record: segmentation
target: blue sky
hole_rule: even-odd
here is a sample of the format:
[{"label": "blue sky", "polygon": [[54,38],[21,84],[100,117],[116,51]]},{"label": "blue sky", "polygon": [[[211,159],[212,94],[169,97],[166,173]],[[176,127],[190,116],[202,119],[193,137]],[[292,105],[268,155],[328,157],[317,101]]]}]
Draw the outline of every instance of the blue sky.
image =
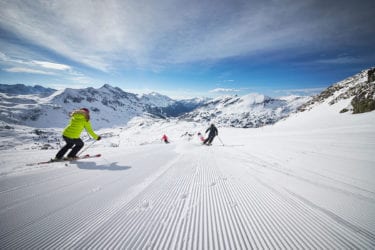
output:
[{"label": "blue sky", "polygon": [[373,16],[375,9],[375,1],[371,0],[336,0],[192,0],[188,1],[176,0],[131,0],[73,1],[17,0],[0,0],[0,84],[14,84],[39,85],[55,88],[66,88],[99,87],[106,83],[134,93],[142,93],[154,91],[176,98],[230,94],[243,94],[256,92],[272,96],[292,94],[310,94],[318,92],[334,83],[365,69],[375,66],[375,22]]}]

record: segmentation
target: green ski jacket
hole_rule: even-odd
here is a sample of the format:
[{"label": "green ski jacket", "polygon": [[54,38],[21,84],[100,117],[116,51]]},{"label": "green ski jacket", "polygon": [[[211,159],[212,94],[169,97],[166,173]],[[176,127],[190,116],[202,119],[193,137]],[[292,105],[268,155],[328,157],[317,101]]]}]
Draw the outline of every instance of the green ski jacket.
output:
[{"label": "green ski jacket", "polygon": [[69,124],[63,131],[63,136],[68,137],[66,138],[76,139],[80,138],[80,135],[83,129],[84,129],[96,140],[100,137],[96,134],[95,134],[92,128],[91,124],[89,120],[89,116],[83,111],[79,110],[76,111],[74,111],[71,115],[71,119]]}]

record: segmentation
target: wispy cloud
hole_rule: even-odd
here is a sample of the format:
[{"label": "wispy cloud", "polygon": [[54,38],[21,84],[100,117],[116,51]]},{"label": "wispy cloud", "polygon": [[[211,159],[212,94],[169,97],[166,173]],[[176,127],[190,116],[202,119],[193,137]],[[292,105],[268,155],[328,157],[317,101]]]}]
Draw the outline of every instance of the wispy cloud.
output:
[{"label": "wispy cloud", "polygon": [[33,63],[44,68],[56,70],[70,70],[71,68],[70,66],[62,64],[55,63],[43,61],[37,61],[35,60],[31,62]]},{"label": "wispy cloud", "polygon": [[7,72],[18,73],[26,73],[35,74],[50,75],[54,75],[54,73],[40,70],[33,69],[29,68],[19,67],[10,67],[12,68],[7,68],[3,70]]},{"label": "wispy cloud", "polygon": [[88,85],[95,83],[95,80],[77,71],[72,67],[68,65],[64,64],[46,61],[36,60],[24,60],[14,57],[9,56],[4,53],[0,52],[0,68],[5,72],[29,74],[58,76],[59,77],[67,80],[67,84],[71,83],[76,85],[79,84],[83,86]]},{"label": "wispy cloud", "polygon": [[16,70],[21,69],[26,69],[22,71],[24,72],[28,71],[26,70],[27,68],[31,72],[37,73],[38,71],[43,72],[43,74],[47,73],[49,74],[53,74],[53,72],[49,72],[38,69],[52,70],[65,71],[71,70],[73,69],[69,66],[64,64],[49,62],[48,61],[28,60],[20,59],[6,55],[5,53],[0,52],[0,64],[11,65],[22,65],[22,68],[18,67],[12,67],[17,69],[13,71],[7,71],[12,72],[22,72]]},{"label": "wispy cloud", "polygon": [[216,88],[211,90],[208,92],[213,93],[222,93],[235,92],[239,92],[242,90],[230,88]]},{"label": "wispy cloud", "polygon": [[324,64],[346,64],[361,63],[363,60],[359,58],[355,57],[347,56],[339,56],[339,57],[324,59],[317,60],[313,63]]},{"label": "wispy cloud", "polygon": [[87,86],[89,84],[93,84],[95,82],[92,78],[84,76],[75,76],[67,78],[72,82],[82,84],[83,86]]},{"label": "wispy cloud", "polygon": [[265,2],[260,0],[248,1],[237,1],[225,0],[220,1],[192,0],[187,2],[166,0],[156,1],[137,0],[123,1],[119,0],[97,1],[44,1],[40,0],[28,1],[15,0],[0,2],[0,27],[27,41],[57,53],[72,60],[106,72],[121,67],[159,68],[163,65],[210,60],[219,60],[231,57],[258,55],[288,48],[318,50],[343,44],[349,44],[371,29],[371,6],[371,0],[360,4],[344,0],[338,5],[334,2],[319,0],[296,1],[292,0]]},{"label": "wispy cloud", "polygon": [[28,61],[13,57],[10,57],[0,51],[0,62],[3,64],[14,64],[29,65],[33,63],[29,62]]},{"label": "wispy cloud", "polygon": [[297,95],[310,96],[315,95],[323,91],[326,88],[302,88],[300,89],[292,89],[278,90],[274,90],[273,92],[278,95]]},{"label": "wispy cloud", "polygon": [[220,83],[225,83],[223,84],[231,83],[235,82],[235,80],[229,79],[227,80],[221,80]]}]

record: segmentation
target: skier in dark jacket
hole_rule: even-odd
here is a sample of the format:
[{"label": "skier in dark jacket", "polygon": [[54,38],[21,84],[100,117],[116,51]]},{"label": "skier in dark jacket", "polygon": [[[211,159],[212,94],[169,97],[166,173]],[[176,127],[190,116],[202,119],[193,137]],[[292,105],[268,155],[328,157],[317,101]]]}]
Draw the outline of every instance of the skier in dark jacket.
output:
[{"label": "skier in dark jacket", "polygon": [[212,141],[213,141],[214,137],[218,135],[218,129],[214,126],[216,125],[212,124],[211,125],[205,132],[205,133],[209,132],[209,134],[206,140],[204,140],[203,144],[210,145],[211,145]]}]

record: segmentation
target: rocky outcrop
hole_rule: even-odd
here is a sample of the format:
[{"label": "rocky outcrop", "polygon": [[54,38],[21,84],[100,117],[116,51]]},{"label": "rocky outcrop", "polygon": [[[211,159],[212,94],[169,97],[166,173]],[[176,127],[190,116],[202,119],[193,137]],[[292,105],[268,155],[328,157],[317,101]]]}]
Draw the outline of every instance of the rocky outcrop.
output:
[{"label": "rocky outcrop", "polygon": [[352,98],[351,104],[347,107],[340,111],[340,113],[343,113],[351,111],[354,114],[368,112],[375,110],[375,68],[370,68],[372,69],[365,70],[360,73],[346,79],[329,87],[318,95],[314,96],[310,101],[298,108],[298,111],[304,111],[309,110],[319,103],[328,102],[330,106],[335,104],[341,100],[348,99]]},{"label": "rocky outcrop", "polygon": [[369,112],[375,110],[375,68],[373,68],[368,71],[368,81],[359,88],[356,92],[357,92],[351,103],[353,107],[353,114],[360,113]]}]

